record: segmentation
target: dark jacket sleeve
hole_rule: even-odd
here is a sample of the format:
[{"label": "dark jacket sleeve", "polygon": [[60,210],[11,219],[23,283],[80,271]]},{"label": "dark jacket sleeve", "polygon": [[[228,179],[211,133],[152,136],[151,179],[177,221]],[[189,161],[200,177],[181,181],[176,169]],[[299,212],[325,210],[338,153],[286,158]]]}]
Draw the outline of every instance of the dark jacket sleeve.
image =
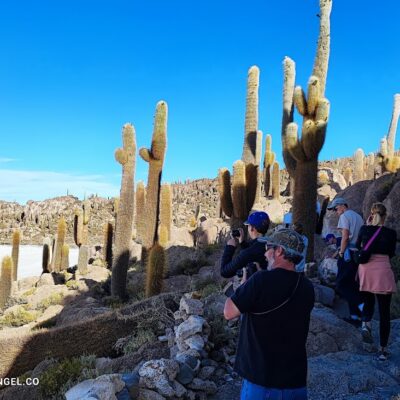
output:
[{"label": "dark jacket sleeve", "polygon": [[265,246],[262,244],[255,241],[248,244],[250,246],[240,251],[240,253],[232,260],[235,250],[235,246],[226,245],[224,251],[221,262],[221,276],[225,278],[229,278],[234,276],[238,270],[245,267],[250,263],[255,262],[259,262],[262,268],[266,268],[267,264],[265,259],[263,255]]}]

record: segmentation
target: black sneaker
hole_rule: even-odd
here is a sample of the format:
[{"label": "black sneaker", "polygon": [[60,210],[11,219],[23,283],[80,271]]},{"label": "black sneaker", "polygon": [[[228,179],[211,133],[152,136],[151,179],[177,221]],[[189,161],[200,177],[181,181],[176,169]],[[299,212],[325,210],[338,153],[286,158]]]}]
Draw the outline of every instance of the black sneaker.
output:
[{"label": "black sneaker", "polygon": [[357,328],[360,328],[362,323],[361,324],[361,320],[357,319],[354,319],[346,317],[341,319],[345,320],[344,321],[352,325]]}]

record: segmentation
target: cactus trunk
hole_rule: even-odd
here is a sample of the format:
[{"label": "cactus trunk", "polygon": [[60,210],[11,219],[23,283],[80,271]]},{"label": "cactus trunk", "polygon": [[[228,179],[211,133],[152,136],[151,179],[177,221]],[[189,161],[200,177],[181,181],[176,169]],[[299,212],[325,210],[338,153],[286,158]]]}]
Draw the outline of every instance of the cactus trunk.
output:
[{"label": "cactus trunk", "polygon": [[149,252],[147,263],[146,282],[146,297],[150,297],[161,293],[163,282],[164,272],[166,268],[166,256],[165,251],[163,247],[157,243],[155,243]]},{"label": "cactus trunk", "polygon": [[13,232],[12,241],[12,252],[13,270],[13,281],[17,280],[18,269],[19,249],[20,243],[20,239],[21,235],[19,230],[17,230]]},{"label": "cactus trunk", "polygon": [[13,262],[11,257],[7,256],[2,259],[0,282],[0,308],[3,310],[11,293],[12,285]]}]

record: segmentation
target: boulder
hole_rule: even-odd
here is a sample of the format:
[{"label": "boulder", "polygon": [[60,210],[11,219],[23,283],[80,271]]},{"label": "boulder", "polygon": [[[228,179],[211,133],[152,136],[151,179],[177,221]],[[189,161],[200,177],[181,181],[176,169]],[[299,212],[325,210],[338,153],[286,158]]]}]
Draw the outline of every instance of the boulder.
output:
[{"label": "boulder", "polygon": [[395,230],[396,230],[398,240],[400,237],[400,206],[399,208],[400,200],[400,181],[398,181],[393,187],[389,194],[383,202],[387,208],[387,213],[388,215],[384,225]]},{"label": "boulder", "polygon": [[317,284],[314,284],[315,300],[315,302],[317,302],[329,307],[333,307],[334,302],[335,298],[335,292],[332,288],[325,286]]},{"label": "boulder", "polygon": [[194,246],[194,242],[193,237],[190,231],[185,227],[181,227],[179,228],[175,226],[171,226],[171,231],[170,244],[177,246],[193,247]]},{"label": "boulder", "polygon": [[175,335],[177,340],[184,340],[191,336],[202,332],[203,326],[206,322],[205,319],[199,316],[195,316],[191,315],[188,319],[181,323],[176,329],[176,333]]},{"label": "boulder", "polygon": [[338,270],[337,263],[337,259],[333,258],[326,258],[321,261],[321,262],[318,267],[318,276],[322,283],[327,285],[330,286],[335,286],[335,283]]},{"label": "boulder", "polygon": [[121,378],[120,374],[113,374],[109,375],[102,375],[95,379],[91,379],[81,382],[70,389],[65,393],[66,400],[87,400],[91,399],[106,400],[117,400],[115,394],[121,391],[125,386],[125,384]]},{"label": "boulder", "polygon": [[203,315],[204,311],[203,307],[203,303],[199,300],[188,298],[185,296],[183,296],[180,301],[180,311],[184,311],[187,315]]},{"label": "boulder", "polygon": [[191,277],[186,275],[175,275],[177,276],[172,276],[164,280],[163,291],[164,292],[176,292],[189,291],[191,287]]}]

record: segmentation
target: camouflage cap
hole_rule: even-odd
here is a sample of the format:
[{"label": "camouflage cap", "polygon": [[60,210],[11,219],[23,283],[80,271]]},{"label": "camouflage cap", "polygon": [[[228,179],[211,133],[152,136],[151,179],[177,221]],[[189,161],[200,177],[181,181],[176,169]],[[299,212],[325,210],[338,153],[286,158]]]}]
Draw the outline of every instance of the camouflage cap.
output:
[{"label": "camouflage cap", "polygon": [[302,256],[305,246],[303,238],[300,234],[291,229],[280,229],[282,230],[274,231],[272,235],[268,236],[261,237],[257,239],[260,242],[265,243],[270,245],[274,245],[282,247],[288,253],[293,255]]}]

